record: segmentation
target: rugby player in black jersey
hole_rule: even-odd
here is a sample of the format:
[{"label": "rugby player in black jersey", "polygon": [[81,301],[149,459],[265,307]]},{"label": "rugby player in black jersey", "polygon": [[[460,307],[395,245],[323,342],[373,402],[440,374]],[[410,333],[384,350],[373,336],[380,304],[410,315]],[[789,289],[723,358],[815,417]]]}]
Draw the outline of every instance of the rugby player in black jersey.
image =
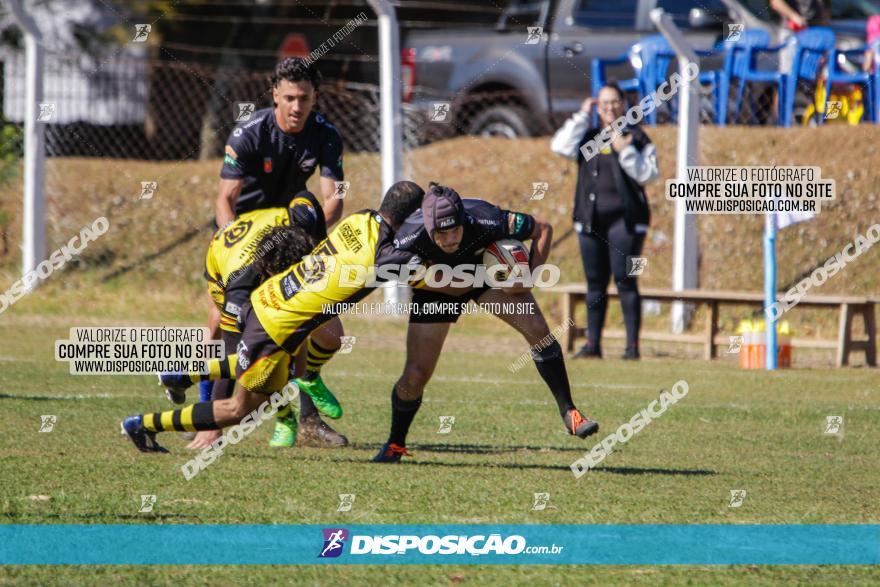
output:
[{"label": "rugby player in black jersey", "polygon": [[[531,293],[521,287],[504,290],[486,286],[456,291],[454,284],[446,289],[449,293],[420,289],[413,290],[413,310],[410,314],[407,338],[407,355],[404,371],[393,387],[391,397],[392,419],[388,440],[373,460],[385,463],[399,463],[402,456],[409,454],[405,447],[407,433],[421,402],[424,388],[433,374],[451,324],[456,322],[468,300],[490,305],[495,314],[522,334],[531,348],[531,354],[538,371],[553,395],[568,433],[584,438],[598,431],[598,423],[581,413],[573,402],[561,346],[552,338],[546,322]],[[431,184],[419,211],[410,216],[396,233],[395,246],[420,258],[423,263],[442,264],[454,267],[463,264],[482,265],[482,252],[488,246],[501,239],[531,240],[530,266],[533,270],[547,260],[552,239],[551,225],[527,214],[505,210],[483,200],[461,198],[452,188]],[[532,312],[519,314],[508,311],[512,308],[533,308]]]},{"label": "rugby player in black jersey", "polygon": [[[288,207],[296,194],[305,190],[307,180],[320,168],[320,194],[326,226],[330,227],[343,216],[343,200],[338,195],[336,183],[344,180],[343,165],[343,140],[336,127],[315,109],[321,77],[316,67],[300,58],[291,57],[278,62],[271,81],[273,106],[255,112],[232,131],[226,144],[215,210],[217,227],[224,227],[241,214],[263,208]],[[307,394],[300,394],[299,435],[304,442],[328,446],[341,446],[347,443],[346,439],[323,422],[313,402]],[[191,448],[204,448],[216,439],[216,432],[198,435]],[[208,322],[216,339],[219,335],[220,315],[212,305]],[[202,400],[210,400],[210,382],[203,382]]]}]

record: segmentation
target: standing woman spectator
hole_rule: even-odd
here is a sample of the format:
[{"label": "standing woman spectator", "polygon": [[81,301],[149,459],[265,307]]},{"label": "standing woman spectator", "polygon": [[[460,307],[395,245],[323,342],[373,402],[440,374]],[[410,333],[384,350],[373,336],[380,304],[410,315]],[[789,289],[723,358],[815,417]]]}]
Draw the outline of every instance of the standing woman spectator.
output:
[{"label": "standing woman spectator", "polygon": [[[580,151],[580,147],[593,138],[605,127],[624,114],[624,94],[618,86],[610,84],[603,87],[596,98],[588,98],[582,103],[581,110],[573,115],[553,137],[551,147],[554,153],[578,160],[578,172],[573,219],[578,238],[587,284],[587,341],[574,358],[601,358],[601,334],[607,310],[607,286],[612,273],[616,282],[625,322],[627,341],[623,359],[639,359],[639,333],[641,318],[641,298],[638,290],[636,276],[630,276],[632,265],[630,258],[640,256],[650,220],[650,211],[643,187],[659,176],[654,145],[640,127],[627,126],[612,142],[611,146],[587,161]],[[599,127],[590,127],[592,109],[597,106],[601,123]]]}]

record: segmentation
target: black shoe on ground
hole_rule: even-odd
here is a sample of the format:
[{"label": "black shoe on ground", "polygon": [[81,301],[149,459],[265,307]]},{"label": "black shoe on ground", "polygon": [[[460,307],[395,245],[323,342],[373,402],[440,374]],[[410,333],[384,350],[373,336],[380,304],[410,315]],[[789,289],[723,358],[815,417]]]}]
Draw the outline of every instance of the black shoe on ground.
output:
[{"label": "black shoe on ground", "polygon": [[142,416],[132,416],[125,419],[120,425],[122,434],[128,437],[139,451],[144,452],[169,453],[166,449],[158,444],[155,437],[155,432],[148,431],[143,427]]},{"label": "black shoe on ground", "polygon": [[301,446],[307,446],[323,448],[334,448],[343,447],[348,445],[348,441],[346,437],[336,431],[321,419],[318,414],[312,414],[299,420],[296,445]]}]

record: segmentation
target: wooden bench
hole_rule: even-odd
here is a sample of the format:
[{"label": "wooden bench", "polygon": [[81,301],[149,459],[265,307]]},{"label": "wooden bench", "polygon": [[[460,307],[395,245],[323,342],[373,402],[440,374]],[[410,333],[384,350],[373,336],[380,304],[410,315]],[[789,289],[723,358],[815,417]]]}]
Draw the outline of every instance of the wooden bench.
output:
[{"label": "wooden bench", "polygon": [[[839,308],[838,336],[836,341],[793,338],[792,345],[798,347],[836,349],[836,366],[849,365],[849,355],[855,351],[865,351],[867,365],[873,366],[877,365],[876,346],[875,299],[865,297],[845,296],[804,296],[797,306]],[[728,345],[729,339],[718,334],[719,306],[723,304],[732,305],[747,305],[760,307],[764,305],[763,294],[752,292],[693,290],[675,291],[662,289],[640,288],[641,298],[668,302],[681,301],[698,305],[705,304],[709,308],[703,334],[678,334],[655,332],[641,333],[641,339],[652,341],[702,343],[704,347],[704,358],[711,359],[717,356],[716,345]],[[562,284],[542,291],[563,294],[563,323],[574,322],[574,312],[578,304],[585,303],[586,284]],[[565,331],[563,343],[568,352],[573,351],[577,337],[585,335],[586,329],[574,326]],[[856,340],[852,338],[852,323],[856,314],[863,317],[866,339]],[[608,296],[613,298],[619,295],[612,285],[608,291]],[[617,337],[623,334],[616,332],[607,332],[609,336]]]}]

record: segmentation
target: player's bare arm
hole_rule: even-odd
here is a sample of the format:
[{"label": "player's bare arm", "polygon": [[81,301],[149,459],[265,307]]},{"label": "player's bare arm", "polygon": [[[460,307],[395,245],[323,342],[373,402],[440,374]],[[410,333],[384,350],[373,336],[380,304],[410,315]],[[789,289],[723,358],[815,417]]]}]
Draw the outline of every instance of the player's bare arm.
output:
[{"label": "player's bare arm", "polygon": [[331,178],[321,176],[320,181],[321,193],[323,200],[323,208],[327,226],[328,228],[337,222],[342,217],[343,211],[343,199],[336,197],[336,181]]},{"label": "player's bare arm", "polygon": [[[530,249],[530,267],[533,269],[545,263],[549,256],[553,235],[553,229],[549,222],[539,218],[535,218],[535,225],[533,230],[529,237],[532,241]],[[515,220],[511,217],[508,221],[512,224]]]},{"label": "player's bare arm", "polygon": [[215,208],[216,222],[218,227],[222,227],[235,219],[235,205],[241,193],[243,184],[243,180],[239,179],[221,179],[219,183],[219,192]]}]

